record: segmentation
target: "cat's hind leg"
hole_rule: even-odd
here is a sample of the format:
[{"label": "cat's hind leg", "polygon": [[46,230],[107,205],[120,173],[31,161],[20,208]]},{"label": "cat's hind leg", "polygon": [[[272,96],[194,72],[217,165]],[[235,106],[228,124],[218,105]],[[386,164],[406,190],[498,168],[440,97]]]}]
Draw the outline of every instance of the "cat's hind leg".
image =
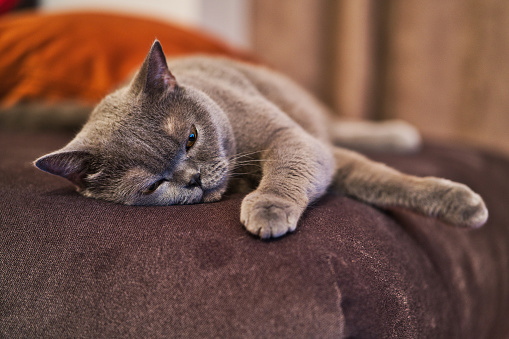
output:
[{"label": "cat's hind leg", "polygon": [[385,151],[403,153],[413,152],[419,149],[421,144],[421,138],[417,129],[412,125],[401,120],[388,120],[379,122],[363,120],[354,120],[336,119],[330,126],[330,133],[333,143],[340,146],[356,150]]},{"label": "cat's hind leg", "polygon": [[488,217],[488,212],[482,198],[465,185],[448,180],[434,177],[418,177],[404,174],[383,164],[372,161],[357,153],[340,148],[335,148],[333,152],[336,160],[336,172],[333,182],[333,187],[346,194],[362,201],[381,207],[397,206],[407,208],[421,214],[438,218],[453,225],[476,228],[484,224]]}]

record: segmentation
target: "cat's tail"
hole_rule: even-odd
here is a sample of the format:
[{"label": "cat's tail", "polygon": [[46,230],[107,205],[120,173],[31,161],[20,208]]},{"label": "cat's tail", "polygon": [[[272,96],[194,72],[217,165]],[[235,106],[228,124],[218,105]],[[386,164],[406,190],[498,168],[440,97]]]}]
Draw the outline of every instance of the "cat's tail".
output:
[{"label": "cat's tail", "polygon": [[80,128],[86,121],[94,106],[75,102],[64,102],[52,104],[48,103],[32,103],[22,103],[9,107],[0,107],[0,128],[7,130],[44,130],[49,131],[62,130],[74,131]]},{"label": "cat's tail", "polygon": [[421,137],[419,131],[412,125],[401,120],[389,120],[378,122],[363,120],[352,120],[336,119],[330,126],[330,134],[334,143],[339,146],[362,151],[377,151],[403,153],[411,153],[419,150],[421,145]]},{"label": "cat's tail", "polygon": [[482,198],[465,185],[448,180],[434,177],[418,177],[402,173],[381,163],[372,161],[358,153],[340,148],[333,148],[336,165],[336,173],[333,179],[332,188],[357,199],[381,207],[402,207],[427,216],[435,217],[453,225],[474,228],[482,226],[488,219],[488,211]]}]

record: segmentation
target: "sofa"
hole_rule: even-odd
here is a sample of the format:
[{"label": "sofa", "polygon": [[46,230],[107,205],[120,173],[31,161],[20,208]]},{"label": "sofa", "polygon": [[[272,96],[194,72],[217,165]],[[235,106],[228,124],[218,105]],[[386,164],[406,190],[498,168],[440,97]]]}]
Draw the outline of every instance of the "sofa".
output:
[{"label": "sofa", "polygon": [[[409,174],[439,176],[467,184],[484,198],[490,214],[488,222],[479,229],[465,230],[397,208],[379,209],[345,196],[328,193],[306,210],[296,231],[280,239],[263,241],[249,234],[239,221],[242,194],[227,195],[217,203],[176,206],[127,206],[81,197],[66,180],[36,170],[31,161],[66,144],[73,136],[73,130],[34,130],[3,123],[0,127],[0,337],[11,338],[509,338],[509,160],[503,156],[471,147],[426,140],[421,151],[411,155],[380,153],[367,155]],[[146,27],[139,38],[126,31],[117,46],[106,53],[99,38],[89,45],[81,39],[79,48],[87,50],[71,60],[63,58],[57,72],[54,68],[56,53],[69,49],[59,33],[70,25],[77,25],[76,14],[96,27],[117,20],[135,26],[139,19],[111,14],[87,13],[48,14],[26,13],[0,20],[0,44],[17,43],[15,51],[0,56],[0,99],[5,108],[20,103],[79,99],[91,102],[128,73],[137,61],[135,57],[125,61],[125,49],[147,50],[132,44],[144,40],[149,47],[154,33]],[[215,53],[256,60],[198,32],[173,26],[183,37],[173,45],[201,41],[180,53]],[[89,69],[67,80],[63,68],[72,69],[78,63]],[[156,30],[172,28],[159,22],[153,24]],[[50,22],[55,26],[51,33],[43,28]],[[45,79],[35,76],[47,72]],[[30,39],[20,39],[25,33]]]}]

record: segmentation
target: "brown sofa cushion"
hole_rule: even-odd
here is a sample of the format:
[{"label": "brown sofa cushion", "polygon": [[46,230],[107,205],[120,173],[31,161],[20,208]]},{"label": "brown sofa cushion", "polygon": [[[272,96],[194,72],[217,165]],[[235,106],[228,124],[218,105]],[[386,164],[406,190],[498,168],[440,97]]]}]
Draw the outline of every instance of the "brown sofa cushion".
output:
[{"label": "brown sofa cushion", "polygon": [[239,207],[243,196],[233,195],[217,203],[183,206],[153,207],[129,207],[80,197],[66,181],[36,170],[30,162],[38,156],[63,146],[72,136],[64,134],[1,133],[0,143],[0,337],[166,338],[171,337],[194,338],[208,337],[227,338],[507,338],[509,334],[509,236],[507,199],[509,190],[509,161],[485,153],[453,147],[427,145],[421,153],[412,156],[380,155],[376,157],[408,173],[442,176],[468,184],[485,198],[491,217],[483,228],[472,231],[459,230],[401,210],[383,211],[343,196],[325,195],[305,213],[296,232],[279,240],[265,242],[250,236],[239,223]]}]

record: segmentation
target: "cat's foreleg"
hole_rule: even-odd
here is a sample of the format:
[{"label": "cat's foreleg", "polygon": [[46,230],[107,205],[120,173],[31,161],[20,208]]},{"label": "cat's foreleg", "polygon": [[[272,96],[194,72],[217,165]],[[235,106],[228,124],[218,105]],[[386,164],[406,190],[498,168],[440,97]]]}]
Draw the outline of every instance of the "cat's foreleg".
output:
[{"label": "cat's foreleg", "polygon": [[450,224],[467,227],[478,227],[486,223],[488,212],[482,198],[465,185],[436,177],[418,177],[404,174],[383,164],[372,161],[357,153],[336,147],[333,152],[336,160],[336,172],[333,182],[333,186],[346,194],[358,199],[380,207],[398,206],[403,207],[424,215],[436,217]]},{"label": "cat's foreleg", "polygon": [[288,133],[274,140],[263,154],[261,159],[262,165],[262,177],[257,189],[246,196],[241,204],[241,221],[249,232],[262,238],[278,237],[295,230],[299,218],[310,202],[324,194],[331,181],[334,170],[334,160],[329,148],[319,142],[301,131],[298,136]]}]

